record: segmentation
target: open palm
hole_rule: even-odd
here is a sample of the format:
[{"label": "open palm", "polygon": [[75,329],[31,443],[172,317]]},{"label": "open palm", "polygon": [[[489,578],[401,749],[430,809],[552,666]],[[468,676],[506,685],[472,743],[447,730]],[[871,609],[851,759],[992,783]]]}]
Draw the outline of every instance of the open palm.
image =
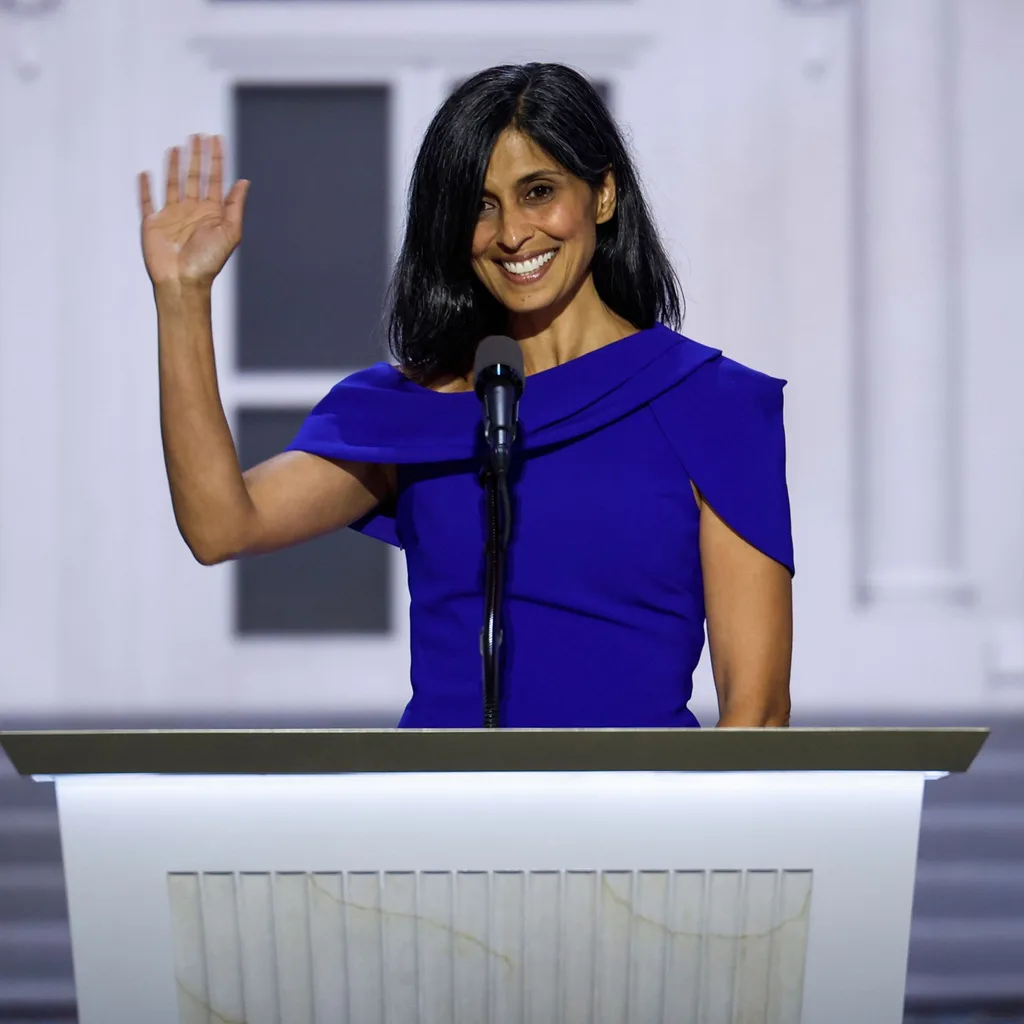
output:
[{"label": "open palm", "polygon": [[143,172],[139,177],[139,195],[142,218],[142,248],[147,270],[154,285],[172,282],[211,284],[241,240],[244,203],[250,182],[243,180],[236,182],[227,195],[223,197],[223,148],[219,135],[208,141],[194,135],[191,140],[188,167],[183,190],[181,183],[181,157],[178,147],[171,150],[168,162],[165,205],[156,211],[152,202],[149,175]]}]

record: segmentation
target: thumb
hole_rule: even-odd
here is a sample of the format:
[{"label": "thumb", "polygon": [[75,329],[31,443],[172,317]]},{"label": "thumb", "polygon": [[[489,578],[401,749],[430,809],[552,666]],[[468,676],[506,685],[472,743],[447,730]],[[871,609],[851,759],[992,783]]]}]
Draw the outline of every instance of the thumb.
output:
[{"label": "thumb", "polygon": [[225,200],[225,217],[237,236],[241,234],[245,203],[251,183],[249,180],[242,179],[236,182],[229,192]]}]

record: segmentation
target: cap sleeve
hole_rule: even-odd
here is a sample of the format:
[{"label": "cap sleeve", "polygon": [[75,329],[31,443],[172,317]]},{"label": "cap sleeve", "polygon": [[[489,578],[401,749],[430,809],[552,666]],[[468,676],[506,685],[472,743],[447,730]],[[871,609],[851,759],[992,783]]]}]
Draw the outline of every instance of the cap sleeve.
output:
[{"label": "cap sleeve", "polygon": [[[395,461],[395,450],[386,443],[375,443],[375,438],[362,436],[359,428],[364,427],[372,435],[374,422],[386,414],[389,379],[383,363],[350,376],[338,384],[309,413],[286,450],[307,452],[331,460],[370,463],[389,463]],[[351,529],[397,547],[401,547],[393,503],[382,505],[350,525]]]},{"label": "cap sleeve", "polygon": [[795,573],[790,508],[786,476],[786,449],[783,418],[783,389],[786,383],[723,357],[712,361],[651,402],[651,409],[694,485],[718,516],[750,544]]}]

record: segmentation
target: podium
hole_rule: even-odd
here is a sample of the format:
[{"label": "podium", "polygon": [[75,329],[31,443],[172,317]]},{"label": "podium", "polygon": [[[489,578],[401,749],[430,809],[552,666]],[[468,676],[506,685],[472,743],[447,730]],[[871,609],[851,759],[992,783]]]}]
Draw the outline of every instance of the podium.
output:
[{"label": "podium", "polygon": [[899,1024],[902,1016],[922,796],[926,780],[967,769],[988,735],[984,729],[769,729],[765,730],[271,730],[0,733],[0,742],[19,773],[56,780],[80,1024],[602,1024]]}]

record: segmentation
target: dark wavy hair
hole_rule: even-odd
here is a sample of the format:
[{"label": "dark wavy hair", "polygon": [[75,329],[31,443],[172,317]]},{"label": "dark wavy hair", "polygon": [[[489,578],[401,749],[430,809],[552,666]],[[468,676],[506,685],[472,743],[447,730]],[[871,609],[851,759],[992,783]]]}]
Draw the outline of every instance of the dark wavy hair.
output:
[{"label": "dark wavy hair", "polygon": [[443,104],[429,125],[416,160],[409,189],[406,232],[389,290],[388,337],[391,351],[404,370],[423,383],[446,374],[464,375],[471,368],[477,344],[485,335],[507,331],[507,312],[479,281],[472,267],[471,250],[490,155],[500,134],[509,127],[524,133],[568,171],[597,189],[610,169],[616,181],[616,212],[609,222],[597,226],[597,245],[590,268],[599,297],[609,308],[640,330],[660,322],[678,328],[684,311],[678,282],[655,228],[636,171],[620,132],[600,95],[583,75],[565,65],[546,63],[493,66],[465,81]]}]

